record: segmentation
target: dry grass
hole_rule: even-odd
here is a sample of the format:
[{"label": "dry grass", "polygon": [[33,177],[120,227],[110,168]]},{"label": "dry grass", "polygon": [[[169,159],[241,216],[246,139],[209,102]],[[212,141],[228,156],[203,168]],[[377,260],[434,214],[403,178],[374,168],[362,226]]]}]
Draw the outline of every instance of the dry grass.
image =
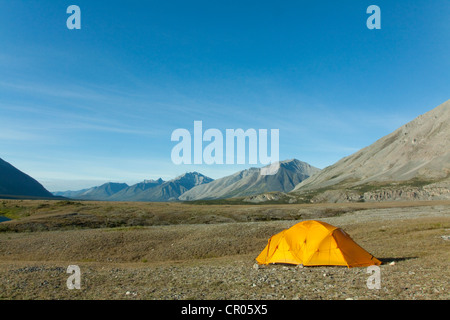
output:
[{"label": "dry grass", "polygon": [[449,204],[450,201],[392,202],[366,203],[301,204],[244,205],[202,205],[179,203],[108,202],[76,201],[24,200],[0,200],[0,216],[5,216],[14,220],[0,224],[0,232],[19,232],[103,228],[131,227],[136,226],[154,226],[188,224],[206,224],[265,221],[318,219],[319,218],[338,216],[345,213],[371,209],[396,208],[407,208]]},{"label": "dry grass", "polygon": [[[449,241],[440,237],[450,234],[450,206],[449,202],[309,205],[251,206],[196,206],[181,204],[89,203],[25,202],[9,202],[20,207],[15,214],[22,219],[1,224],[13,226],[0,233],[0,298],[9,299],[346,299],[449,299]],[[254,260],[266,244],[269,237],[301,220],[319,218],[324,221],[343,228],[363,247],[386,263],[381,266],[382,290],[369,290],[365,285],[368,275],[365,268],[320,267],[299,269],[289,266],[271,266],[253,270]],[[114,228],[96,224],[93,229],[81,218],[77,220],[75,215],[67,215],[75,210],[80,216],[87,215],[102,221],[124,215],[124,221],[130,221],[138,216],[147,216],[146,224],[138,225],[125,224]],[[68,275],[65,271],[69,264],[78,264],[82,271],[82,290],[68,290],[65,285]],[[21,226],[30,224],[39,219],[46,229],[20,232]],[[83,227],[70,225],[70,221],[83,221]],[[388,264],[395,260],[394,267]],[[173,220],[172,213],[178,218]]]}]

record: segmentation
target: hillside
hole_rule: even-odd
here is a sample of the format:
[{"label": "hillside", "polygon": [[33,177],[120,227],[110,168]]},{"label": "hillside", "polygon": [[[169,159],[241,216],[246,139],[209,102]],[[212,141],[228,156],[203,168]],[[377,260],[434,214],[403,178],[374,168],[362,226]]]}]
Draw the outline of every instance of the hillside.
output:
[{"label": "hillside", "polygon": [[9,163],[1,159],[0,160],[0,196],[26,197],[35,197],[52,198],[53,196],[50,192],[45,189],[40,183],[28,175],[21,171],[16,168]]},{"label": "hillside", "polygon": [[388,188],[391,197],[399,197],[398,191],[402,192],[404,197],[414,197],[414,194],[406,195],[407,191],[416,190],[419,194],[422,187],[427,186],[431,189],[425,193],[441,196],[445,198],[450,195],[448,191],[450,167],[450,100],[432,110],[420,116],[369,146],[341,160],[335,164],[324,169],[320,173],[296,186],[292,193],[297,195],[314,192],[328,192],[328,196],[324,196],[322,200],[332,197],[336,197],[336,193],[329,190],[341,190],[348,189],[367,192]]}]

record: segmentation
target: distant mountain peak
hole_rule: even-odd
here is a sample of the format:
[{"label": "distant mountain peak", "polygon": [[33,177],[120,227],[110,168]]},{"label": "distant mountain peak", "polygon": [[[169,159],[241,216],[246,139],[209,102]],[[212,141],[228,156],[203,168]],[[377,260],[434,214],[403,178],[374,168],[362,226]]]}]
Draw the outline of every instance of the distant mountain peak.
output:
[{"label": "distant mountain peak", "polygon": [[192,172],[186,172],[178,176],[177,178],[188,177],[200,176],[204,176],[204,175],[198,172],[194,171]]},{"label": "distant mountain peak", "polygon": [[315,168],[304,162],[294,159],[280,161],[280,168],[275,175],[261,175],[261,168],[251,168],[237,172],[233,174],[213,181],[206,184],[202,184],[194,187],[190,190],[181,195],[179,199],[184,201],[188,201],[204,199],[216,199],[229,198],[254,195],[266,192],[278,191],[283,192],[289,192],[299,183],[320,170]]},{"label": "distant mountain peak", "polygon": [[196,172],[187,172],[183,174],[168,182],[181,181],[185,181],[189,187],[189,189],[190,189],[195,186],[208,183],[214,180],[200,173]]},{"label": "distant mountain peak", "polygon": [[164,183],[164,180],[161,178],[155,180],[153,179],[144,180],[143,182],[145,184],[160,184]]}]

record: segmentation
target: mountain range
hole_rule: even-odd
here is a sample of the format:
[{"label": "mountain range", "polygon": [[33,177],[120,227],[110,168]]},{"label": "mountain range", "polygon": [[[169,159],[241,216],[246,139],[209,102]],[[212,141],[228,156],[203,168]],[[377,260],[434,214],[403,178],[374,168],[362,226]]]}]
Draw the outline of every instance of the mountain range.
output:
[{"label": "mountain range", "polygon": [[112,201],[144,201],[155,202],[172,201],[177,200],[180,195],[196,186],[210,182],[213,180],[197,172],[186,173],[169,181],[163,181],[161,178],[157,180],[144,180],[143,182],[130,186],[124,183],[115,183],[109,182],[97,187],[76,191],[57,192],[53,194],[74,199],[85,200]]},{"label": "mountain range", "polygon": [[196,172],[186,173],[172,180],[164,181],[161,178],[157,180],[148,180],[131,186],[117,183],[106,183],[101,186],[77,191],[55,192],[55,195],[76,199],[85,200],[118,201],[151,201],[155,202],[168,201],[186,201],[206,199],[217,199],[248,196],[264,192],[272,192],[276,191],[287,192],[293,190],[296,185],[313,174],[320,170],[296,159],[281,161],[277,174],[264,176],[260,174],[261,168],[252,168],[215,180]]},{"label": "mountain range", "polygon": [[197,186],[186,192],[179,197],[179,200],[185,201],[218,199],[242,197],[252,195],[268,192],[288,192],[294,189],[295,186],[312,175],[321,170],[306,163],[293,158],[292,160],[281,161],[279,169],[277,173],[273,175],[261,175],[261,168],[252,168],[245,170],[236,173],[213,181],[207,184]]},{"label": "mountain range", "polygon": [[97,187],[76,191],[69,191],[50,193],[37,181],[0,158],[0,197],[8,198],[51,198],[55,196],[84,200],[127,201],[183,201],[240,198],[244,201],[255,202],[288,199],[290,203],[300,201],[313,202],[370,201],[397,200],[417,200],[450,199],[450,99],[439,106],[420,116],[370,145],[322,170],[295,159],[280,162],[280,168],[275,175],[261,175],[261,168],[252,168],[215,180],[196,172],[187,173],[169,181],[157,180],[147,180],[131,186],[124,183],[107,183]]},{"label": "mountain range", "polygon": [[63,197],[84,200],[99,200],[106,199],[111,196],[129,187],[126,183],[116,183],[110,182],[104,184],[100,186],[90,188],[77,191],[54,192],[53,194],[57,196],[61,196]]}]

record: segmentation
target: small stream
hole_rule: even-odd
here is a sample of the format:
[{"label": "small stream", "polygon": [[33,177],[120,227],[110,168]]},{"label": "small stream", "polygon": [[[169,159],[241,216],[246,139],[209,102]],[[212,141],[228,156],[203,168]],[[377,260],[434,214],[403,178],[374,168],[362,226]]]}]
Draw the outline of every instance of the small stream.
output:
[{"label": "small stream", "polygon": [[0,216],[0,223],[11,220],[11,219],[8,218],[3,216]]}]

